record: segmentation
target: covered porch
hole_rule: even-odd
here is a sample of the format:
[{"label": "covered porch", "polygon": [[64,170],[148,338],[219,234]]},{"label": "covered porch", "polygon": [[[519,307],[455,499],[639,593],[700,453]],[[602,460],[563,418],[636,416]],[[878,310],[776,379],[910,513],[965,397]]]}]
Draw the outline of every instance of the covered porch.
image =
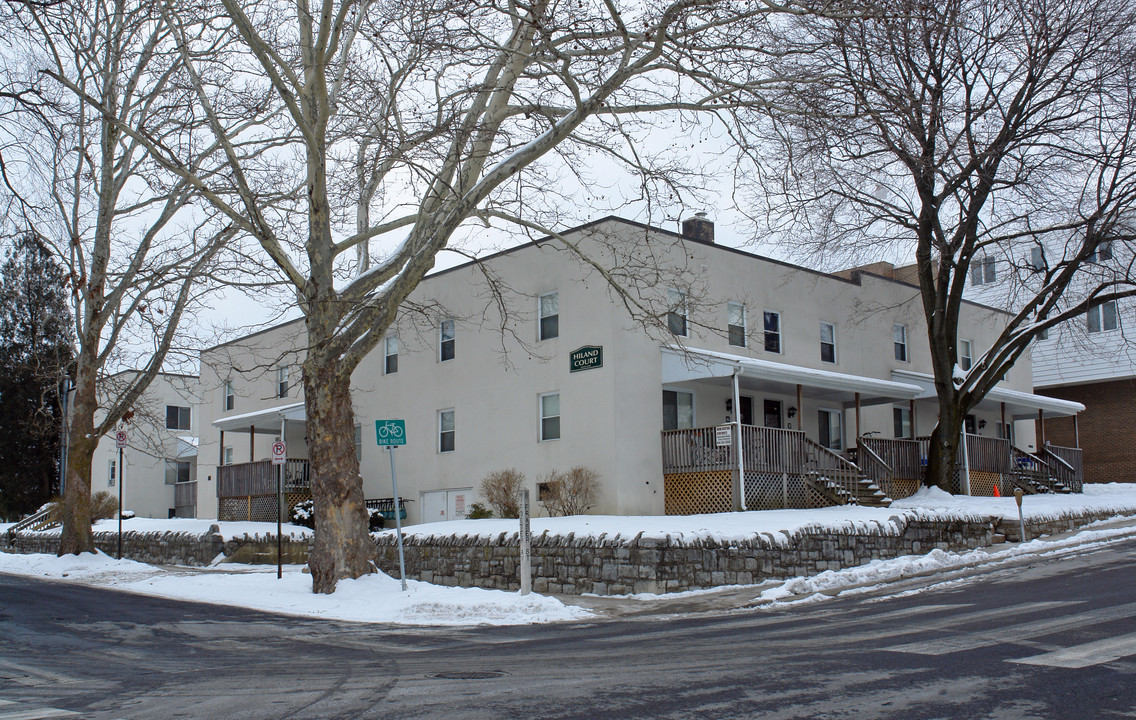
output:
[{"label": "covered porch", "polygon": [[[219,419],[213,422],[221,435],[217,471],[218,519],[225,520],[275,521],[277,517],[276,503],[278,466],[272,464],[271,457],[258,458],[256,441],[257,437],[267,435],[276,438],[288,438],[288,430],[305,424],[305,410],[303,401]],[[282,468],[283,517],[287,518],[291,508],[297,503],[311,497],[309,466],[304,445],[290,442],[288,446],[288,458]],[[230,443],[239,442],[247,438],[249,462],[238,463],[226,462],[227,437]]]}]

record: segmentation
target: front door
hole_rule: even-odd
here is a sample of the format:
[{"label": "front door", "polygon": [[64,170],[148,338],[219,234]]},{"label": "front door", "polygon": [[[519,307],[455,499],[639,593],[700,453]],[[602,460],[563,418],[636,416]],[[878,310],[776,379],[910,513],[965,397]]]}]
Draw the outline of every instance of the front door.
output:
[{"label": "front door", "polygon": [[740,396],[740,422],[744,425],[753,425],[753,398],[749,396]]},{"label": "front door", "polygon": [[782,428],[782,401],[766,399],[764,402],[764,426],[772,428]]}]

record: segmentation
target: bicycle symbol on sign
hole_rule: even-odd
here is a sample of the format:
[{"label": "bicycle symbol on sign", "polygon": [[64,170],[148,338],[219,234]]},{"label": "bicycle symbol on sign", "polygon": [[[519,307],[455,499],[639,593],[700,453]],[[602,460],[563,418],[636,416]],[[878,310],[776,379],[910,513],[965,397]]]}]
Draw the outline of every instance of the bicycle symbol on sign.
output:
[{"label": "bicycle symbol on sign", "polygon": [[376,438],[378,446],[392,446],[403,445],[406,443],[405,420],[399,419],[391,420],[376,420]]},{"label": "bicycle symbol on sign", "polygon": [[388,438],[386,437],[401,438],[404,434],[404,430],[402,426],[394,421],[388,421],[378,426],[377,433],[380,438]]}]

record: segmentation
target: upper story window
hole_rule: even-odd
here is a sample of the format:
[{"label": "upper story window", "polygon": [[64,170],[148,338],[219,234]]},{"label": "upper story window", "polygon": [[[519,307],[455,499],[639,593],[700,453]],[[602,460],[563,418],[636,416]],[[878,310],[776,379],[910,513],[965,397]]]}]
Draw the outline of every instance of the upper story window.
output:
[{"label": "upper story window", "polygon": [[174,485],[178,483],[189,482],[192,480],[191,467],[191,463],[187,461],[181,461],[174,459],[167,459],[165,462],[165,484],[170,485]]},{"label": "upper story window", "polygon": [[908,362],[907,336],[906,326],[901,324],[893,324],[893,333],[894,356],[897,361]]},{"label": "upper story window", "polygon": [[456,432],[455,417],[455,411],[452,409],[443,410],[438,412],[439,422],[439,452],[452,452],[455,448],[455,436]]},{"label": "upper story window", "polygon": [[545,340],[557,338],[559,333],[558,317],[559,313],[558,292],[554,291],[540,296],[538,300],[539,312],[539,340]]},{"label": "upper story window", "polygon": [[820,349],[821,361],[827,363],[836,363],[835,344],[835,328],[834,324],[822,321],[820,324]]},{"label": "upper story window", "polygon": [[392,335],[386,337],[384,343],[384,374],[395,374],[398,370],[398,362],[399,342],[397,336]]},{"label": "upper story window", "polygon": [[746,347],[746,314],[744,305],[736,302],[728,302],[727,310],[728,341],[730,346]]},{"label": "upper story window", "polygon": [[1093,333],[1116,330],[1118,326],[1118,318],[1116,301],[1113,300],[1096,307],[1092,308],[1087,311],[1087,329],[1089,333]]},{"label": "upper story window", "polygon": [[234,462],[234,448],[230,446],[231,447],[224,447],[222,452],[224,465],[232,465]]},{"label": "upper story window", "polygon": [[1093,263],[1098,263],[1113,259],[1112,243],[1110,240],[1099,244],[1088,257],[1088,262]]},{"label": "upper story window", "polygon": [[286,366],[278,368],[277,373],[276,391],[278,398],[286,398],[289,396],[290,384],[290,368]]},{"label": "upper story window", "polygon": [[548,393],[540,396],[540,440],[543,441],[560,439],[561,435],[560,422],[560,398],[559,393]]},{"label": "upper story window", "polygon": [[191,407],[168,405],[166,407],[166,428],[177,430],[189,430],[191,427]]},{"label": "upper story window", "polygon": [[765,351],[775,353],[781,353],[781,330],[780,313],[766,310],[763,314],[764,342],[764,347]]},{"label": "upper story window", "polygon": [[235,407],[235,394],[232,379],[224,381],[223,392],[223,407],[225,411],[233,410]]},{"label": "upper story window", "polygon": [[972,341],[963,339],[959,341],[958,358],[960,368],[964,371],[970,371],[973,362],[972,349]]},{"label": "upper story window", "polygon": [[981,258],[976,258],[972,263],[970,269],[971,284],[976,286],[995,282],[996,278],[995,257],[988,255]]},{"label": "upper story window", "polygon": [[1029,267],[1033,272],[1038,272],[1044,269],[1045,263],[1043,249],[1039,246],[1032,246],[1030,252]]},{"label": "upper story window", "polygon": [[440,361],[448,361],[455,358],[455,320],[451,318],[442,321],[439,332],[439,357]]},{"label": "upper story window", "polygon": [[116,481],[117,473],[117,469],[116,460],[111,459],[108,463],[108,486],[114,486]]},{"label": "upper story window", "polygon": [[363,435],[362,426],[357,424],[354,429],[354,441],[357,459],[358,462],[362,463],[363,441]]},{"label": "upper story window", "polygon": [[687,336],[687,317],[686,294],[680,290],[670,289],[667,294],[668,308],[667,321],[669,331],[675,335],[685,337]]}]

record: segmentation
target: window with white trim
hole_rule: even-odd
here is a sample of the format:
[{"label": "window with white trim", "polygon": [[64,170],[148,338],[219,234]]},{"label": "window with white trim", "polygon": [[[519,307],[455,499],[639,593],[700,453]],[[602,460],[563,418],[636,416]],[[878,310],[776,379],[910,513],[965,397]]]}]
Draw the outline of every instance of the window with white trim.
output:
[{"label": "window with white trim", "polygon": [[452,409],[438,411],[439,443],[439,452],[445,453],[455,451],[455,436],[456,432],[455,417],[455,411]]},{"label": "window with white trim", "polygon": [[277,369],[277,398],[286,398],[289,396],[290,384],[290,367],[284,366]]},{"label": "window with white trim", "polygon": [[686,294],[680,290],[672,289],[667,291],[668,310],[667,319],[669,332],[677,336],[686,337],[688,332],[687,323],[687,315]]},{"label": "window with white trim", "polygon": [[689,429],[694,427],[693,394],[689,392],[670,390],[662,390],[663,416],[663,430]]},{"label": "window with white trim", "polygon": [[1088,262],[1093,263],[1099,263],[1113,259],[1112,241],[1107,241],[1099,244],[1088,257]]},{"label": "window with white trim", "polygon": [[455,323],[454,319],[450,318],[442,321],[439,331],[439,358],[442,362],[451,360],[455,358]]},{"label": "window with white trim", "polygon": [[117,476],[117,461],[112,459],[108,461],[108,481],[107,483],[108,487],[113,487],[115,484]]},{"label": "window with white trim", "polygon": [[235,409],[235,393],[233,385],[233,381],[230,379],[224,382],[223,389],[223,407],[225,411],[229,411]]},{"label": "window with white trim", "polygon": [[561,438],[560,409],[560,396],[557,392],[542,394],[539,398],[540,424],[540,441],[557,440]]},{"label": "window with white trim", "polygon": [[958,360],[960,368],[964,371],[970,371],[973,362],[972,349],[972,341],[965,339],[959,339]]},{"label": "window with white trim", "polygon": [[1041,272],[1045,267],[1044,253],[1042,247],[1038,246],[1033,246],[1030,250],[1029,268],[1035,272]]},{"label": "window with white trim", "polygon": [[988,255],[980,258],[973,259],[970,269],[971,284],[976,286],[995,282],[996,278],[996,270],[995,257]]},{"label": "window with white trim", "polygon": [[191,481],[191,464],[187,461],[181,461],[174,459],[167,459],[165,462],[165,484],[170,485]]},{"label": "window with white trim", "polygon": [[818,443],[827,449],[838,451],[843,449],[842,411],[819,409],[818,414]]},{"label": "window with white trim", "polygon": [[907,333],[906,326],[901,324],[893,324],[893,334],[894,356],[897,361],[904,362],[908,362],[907,341]]},{"label": "window with white trim", "polygon": [[821,361],[827,363],[836,363],[835,342],[835,327],[833,323],[825,322],[821,321],[819,326],[820,330],[820,351]]},{"label": "window with white trim", "polygon": [[764,350],[773,353],[781,353],[782,349],[781,336],[781,318],[779,312],[766,310],[763,314]]},{"label": "window with white trim", "polygon": [[363,438],[362,425],[356,424],[354,430],[354,440],[357,458],[360,463],[362,462]]},{"label": "window with white trim", "polygon": [[739,347],[746,347],[746,314],[744,304],[736,302],[728,302],[727,307],[727,315],[728,339],[729,345]]},{"label": "window with white trim", "polygon": [[191,408],[186,406],[166,405],[166,429],[187,430],[191,429]]},{"label": "window with white trim", "polygon": [[1090,333],[1096,333],[1116,330],[1118,326],[1117,303],[1113,300],[1088,310],[1086,314],[1087,318],[1087,331]]},{"label": "window with white trim", "polygon": [[232,465],[234,462],[234,447],[224,447],[223,450],[223,465]]},{"label": "window with white trim", "polygon": [[538,339],[542,341],[559,337],[559,326],[558,322],[559,314],[558,292],[554,291],[540,296],[538,300],[539,323],[538,332]]},{"label": "window with white trim", "polygon": [[398,337],[394,335],[390,335],[385,338],[384,343],[384,374],[387,375],[397,373],[398,369],[398,360],[399,344]]},{"label": "window with white trim", "polygon": [[893,407],[893,437],[897,439],[910,439],[914,438],[911,413],[910,408],[897,407]]}]

